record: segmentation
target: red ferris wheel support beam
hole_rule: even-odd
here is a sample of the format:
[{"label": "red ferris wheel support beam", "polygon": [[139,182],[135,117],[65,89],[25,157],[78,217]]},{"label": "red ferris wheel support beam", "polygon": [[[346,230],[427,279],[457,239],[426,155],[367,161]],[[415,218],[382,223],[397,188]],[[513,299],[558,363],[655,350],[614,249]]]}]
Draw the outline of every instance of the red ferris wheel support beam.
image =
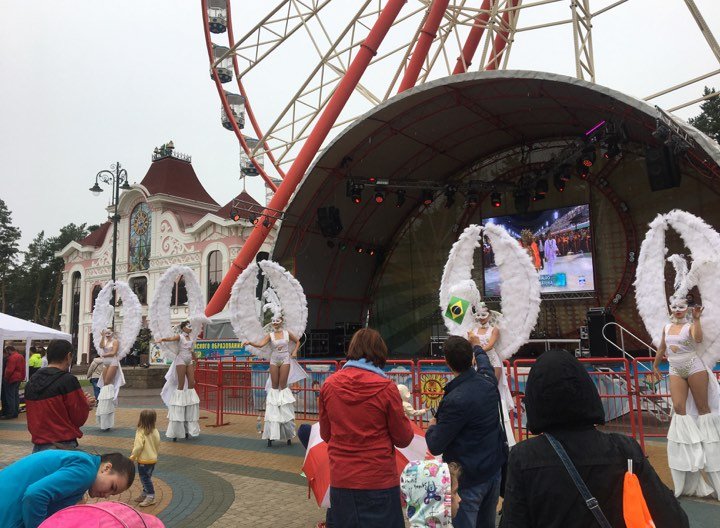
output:
[{"label": "red ferris wheel support beam", "polygon": [[501,30],[496,35],[494,40],[492,54],[485,67],[486,70],[495,70],[499,68],[502,57],[508,43],[507,40],[510,32],[509,30],[510,10],[518,5],[519,0],[509,0],[506,10],[503,12],[502,19]]},{"label": "red ferris wheel support beam", "polygon": [[278,217],[277,211],[284,211],[291,197],[351,95],[398,15],[406,0],[388,0],[370,32],[360,48],[315,125],[274,196],[262,214],[269,221],[266,226],[261,222],[257,223],[207,306],[205,313],[209,316],[221,311],[229,299],[232,287],[240,273],[249,265],[264,242]]},{"label": "red ferris wheel support beam", "polygon": [[401,93],[415,85],[421,69],[436,35],[440,23],[449,3],[449,0],[433,0],[428,16],[424,23],[402,80],[397,93]]},{"label": "red ferris wheel support beam", "polygon": [[490,16],[490,6],[491,0],[483,0],[481,11],[476,17],[462,50],[462,54],[457,60],[453,75],[465,73],[470,65],[483,35]]}]

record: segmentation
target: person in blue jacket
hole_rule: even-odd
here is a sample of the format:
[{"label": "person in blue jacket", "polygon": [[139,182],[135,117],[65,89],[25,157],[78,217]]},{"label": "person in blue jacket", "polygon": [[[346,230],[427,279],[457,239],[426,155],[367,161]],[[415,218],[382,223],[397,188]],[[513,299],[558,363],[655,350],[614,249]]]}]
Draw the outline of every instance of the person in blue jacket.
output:
[{"label": "person in blue jacket", "polygon": [[[473,347],[469,341],[460,336],[450,336],[443,347],[446,363],[455,375],[454,379],[447,383],[435,417],[426,432],[426,440],[429,451],[434,455],[443,455],[443,460],[448,463],[455,462],[461,467],[458,490],[461,501],[453,523],[454,528],[494,528],[501,481],[501,469],[507,458],[507,450],[500,422],[499,394],[493,369],[487,357],[480,346]],[[472,369],[473,353],[479,370]]]},{"label": "person in blue jacket", "polygon": [[0,526],[4,528],[36,528],[48,517],[61,509],[78,503],[87,491],[92,498],[103,498],[123,492],[132,485],[135,475],[135,464],[120,453],[112,453],[99,456],[78,451],[58,450],[47,450],[27,456],[8,466],[0,472]]}]

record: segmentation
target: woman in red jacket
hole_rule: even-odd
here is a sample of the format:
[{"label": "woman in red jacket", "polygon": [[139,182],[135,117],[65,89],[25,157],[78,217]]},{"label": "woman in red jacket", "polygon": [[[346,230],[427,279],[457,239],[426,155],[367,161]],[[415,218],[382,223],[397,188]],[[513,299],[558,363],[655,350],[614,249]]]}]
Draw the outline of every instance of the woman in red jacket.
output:
[{"label": "woman in red jacket", "polygon": [[356,332],[351,341],[347,355],[348,361],[341,370],[326,380],[321,389],[319,401],[320,435],[327,444],[330,464],[331,525],[346,528],[404,528],[404,522],[400,500],[399,475],[395,460],[395,446],[404,447],[409,445],[414,435],[410,422],[405,416],[397,387],[382,370],[388,356],[387,347],[377,330],[365,328]]}]

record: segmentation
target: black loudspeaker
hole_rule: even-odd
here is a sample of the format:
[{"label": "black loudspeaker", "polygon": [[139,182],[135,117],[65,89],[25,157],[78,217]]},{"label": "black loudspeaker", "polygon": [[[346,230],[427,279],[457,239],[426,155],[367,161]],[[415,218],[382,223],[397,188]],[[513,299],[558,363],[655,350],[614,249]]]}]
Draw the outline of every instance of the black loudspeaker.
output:
[{"label": "black loudspeaker", "polygon": [[616,328],[614,325],[608,326],[603,335],[603,329],[607,323],[616,322],[614,317],[606,308],[594,308],[587,311],[587,326],[590,355],[593,357],[622,357],[622,352],[606,340],[606,336],[613,343],[617,343]]},{"label": "black loudspeaker", "polygon": [[327,238],[331,238],[339,235],[343,228],[339,213],[339,209],[330,205],[329,207],[321,207],[317,209],[317,219],[319,227],[323,236]]},{"label": "black loudspeaker", "polygon": [[652,191],[656,191],[679,187],[681,180],[681,174],[678,161],[672,152],[668,147],[652,147],[648,146],[646,149],[646,169],[650,186]]}]

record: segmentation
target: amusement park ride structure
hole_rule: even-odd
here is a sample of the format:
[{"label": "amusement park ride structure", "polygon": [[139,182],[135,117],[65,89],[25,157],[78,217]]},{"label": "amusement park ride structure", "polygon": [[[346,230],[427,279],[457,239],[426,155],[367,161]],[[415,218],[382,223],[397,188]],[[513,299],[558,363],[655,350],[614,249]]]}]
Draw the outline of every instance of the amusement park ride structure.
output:
[{"label": "amusement park ride structure", "polygon": [[[506,70],[512,47],[522,43],[522,34],[557,26],[571,26],[576,78],[595,83],[596,75],[593,47],[593,22],[596,17],[605,17],[630,0],[604,1],[570,0],[569,12],[523,28],[519,22],[528,11],[539,11],[561,0],[362,0],[353,3],[327,0],[281,0],[246,34],[235,40],[230,0],[202,0],[202,14],[211,74],[220,97],[222,126],[234,132],[241,147],[241,176],[261,176],[268,190],[269,203],[212,299],[208,302],[207,315],[219,312],[225,305],[236,277],[251,262],[304,177],[307,170],[333,130],[351,124],[359,115],[401,92],[439,78],[479,70]],[[287,49],[295,49],[307,59],[310,52],[318,55],[307,76],[296,79],[276,79],[288,93],[276,115],[259,117],[254,112],[246,80],[254,72]],[[720,48],[694,0],[676,0],[685,4],[713,55],[720,65]],[[644,101],[651,101],[719,74],[718,68],[647,96]],[[669,112],[697,103],[713,94],[667,108]],[[237,94],[224,89],[235,80]],[[223,39],[221,44],[213,42],[214,35]],[[367,75],[368,71],[383,72],[379,75]]]}]

